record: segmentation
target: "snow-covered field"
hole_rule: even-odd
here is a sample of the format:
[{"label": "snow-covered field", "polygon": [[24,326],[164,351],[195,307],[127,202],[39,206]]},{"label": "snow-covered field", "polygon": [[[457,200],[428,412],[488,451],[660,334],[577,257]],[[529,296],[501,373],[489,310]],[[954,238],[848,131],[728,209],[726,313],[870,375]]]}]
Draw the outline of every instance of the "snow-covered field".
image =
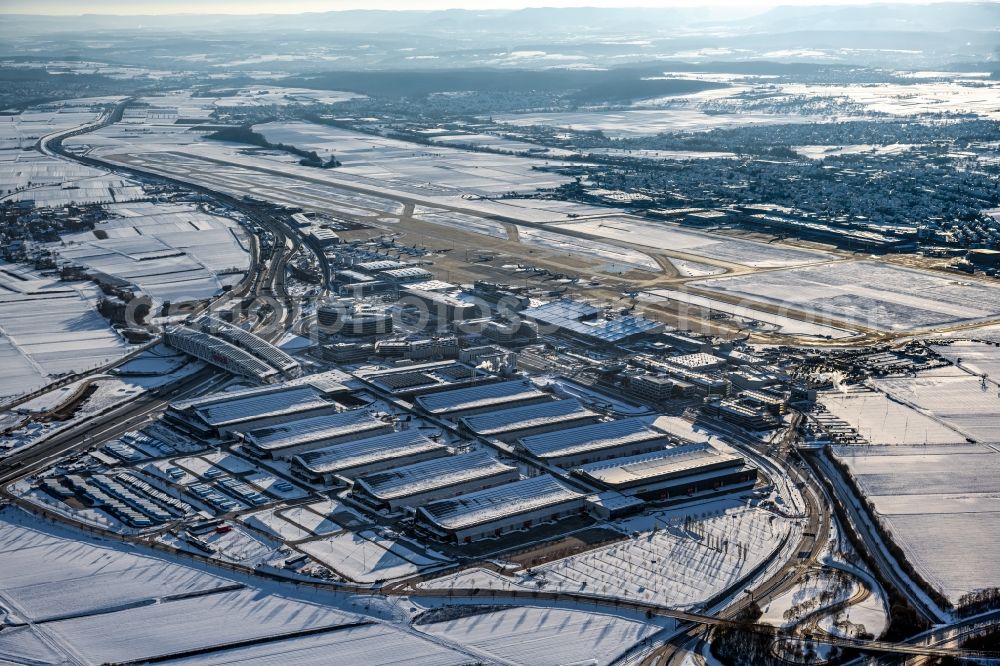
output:
[{"label": "snow-covered field", "polygon": [[811,322],[766,312],[743,305],[735,305],[716,299],[674,289],[653,289],[640,295],[640,299],[669,299],[694,306],[695,311],[706,309],[717,312],[723,312],[743,319],[756,321],[775,328],[783,334],[801,336],[811,336],[835,339],[849,337],[852,333],[844,329],[819,323]]},{"label": "snow-covered field", "polygon": [[419,187],[423,190],[428,184],[485,196],[515,191],[533,191],[565,182],[568,178],[530,170],[532,166],[542,164],[541,160],[460,150],[446,147],[434,147],[327,126],[301,122],[274,122],[253,127],[274,143],[283,143],[318,152],[323,157],[333,154],[344,165],[334,170],[337,176],[350,176],[365,179],[376,179],[386,186]]},{"label": "snow-covered field", "polygon": [[178,566],[156,558],[134,554],[111,547],[74,541],[7,520],[13,512],[8,511],[0,515],[0,598],[10,601],[17,613],[35,621],[70,615],[90,613],[163,596],[216,589],[231,584],[226,580],[195,569]]},{"label": "snow-covered field", "polygon": [[636,217],[618,216],[599,219],[556,223],[552,227],[562,227],[591,234],[597,237],[623,241],[653,249],[689,254],[758,268],[774,268],[803,265],[829,261],[836,257],[826,252],[787,246],[775,243],[770,244],[685,229],[664,223],[653,222]]},{"label": "snow-covered field", "polygon": [[631,646],[657,631],[659,627],[643,622],[609,615],[543,607],[522,607],[494,611],[426,625],[416,625],[417,630],[465,645],[490,661],[525,666],[557,666],[571,664],[608,665]]},{"label": "snow-covered field", "polygon": [[880,378],[873,381],[879,388],[898,400],[914,406],[979,441],[1000,443],[1000,388],[992,381],[983,382],[980,377],[955,367],[944,367],[920,373],[914,376]]},{"label": "snow-covered field", "polygon": [[[306,593],[317,601],[305,601],[289,595],[297,589],[274,583],[255,584],[210,573],[201,568],[40,523],[27,514],[11,508],[0,510],[0,606],[13,621],[37,621],[25,627],[4,627],[0,634],[0,661],[12,663],[95,666],[106,663],[146,659],[193,649],[208,649],[205,655],[169,663],[227,664],[327,664],[334,662],[348,664],[417,664],[421,666],[469,664],[476,660],[441,637],[429,640],[384,623],[347,627],[375,620],[346,609],[363,607],[380,616],[392,617],[390,608],[376,600]],[[276,640],[238,649],[221,647],[234,642],[272,637]],[[308,637],[294,637],[295,631],[329,629]]]},{"label": "snow-covered field", "polygon": [[635,269],[651,272],[661,272],[661,267],[652,257],[637,251],[618,246],[550,231],[541,230],[530,227],[518,227],[518,236],[521,243],[529,245],[540,246],[553,251],[600,261],[608,262],[624,269]]},{"label": "snow-covered field", "polygon": [[160,204],[137,203],[109,207],[110,212],[117,216],[97,226],[94,231],[67,235],[57,253],[64,259],[128,280],[155,299],[175,302],[205,298],[218,293],[224,285],[237,283],[249,266],[249,242],[245,232],[232,220],[202,212],[193,206],[169,205],[161,209]]},{"label": "snow-covered field", "polygon": [[979,341],[959,340],[951,344],[933,346],[932,350],[954,363],[961,361],[961,367],[975,374],[986,374],[995,381],[1000,381],[1000,346]]},{"label": "snow-covered field", "polygon": [[330,569],[355,582],[370,583],[416,574],[430,567],[443,563],[447,560],[415,552],[402,541],[384,538],[369,530],[358,532],[343,532],[295,547]]},{"label": "snow-covered field", "polygon": [[965,435],[908,406],[891,399],[885,393],[864,390],[847,392],[833,391],[821,393],[817,399],[831,414],[852,427],[871,444],[878,445],[959,444],[967,442]]},{"label": "snow-covered field", "polygon": [[953,601],[965,593],[973,590],[1000,585],[1000,576],[995,565],[1000,557],[1000,453],[994,446],[975,444],[942,446],[838,447],[835,454],[845,462],[865,494],[873,503],[879,515],[921,575]]},{"label": "snow-covered field", "polygon": [[128,346],[97,311],[96,306],[99,293],[95,285],[88,283],[64,283],[40,276],[22,266],[0,262],[0,365],[4,369],[0,376],[0,398],[16,395],[44,386],[51,376],[93,368],[117,359],[127,352]]},{"label": "snow-covered field", "polygon": [[[294,638],[259,645],[216,652],[209,654],[185,658],[182,663],[188,666],[276,666],[280,664],[293,664],[297,666],[328,666],[335,664],[359,666],[467,666],[474,660],[467,655],[431,641],[384,625],[373,624],[341,629],[332,632]],[[169,664],[181,663],[170,660]]]},{"label": "snow-covered field", "polygon": [[704,280],[690,283],[694,286],[739,297],[751,302],[755,300],[883,330],[899,331],[975,321],[1000,316],[1000,289],[994,284],[898,266],[871,260],[825,264],[824,265]]}]

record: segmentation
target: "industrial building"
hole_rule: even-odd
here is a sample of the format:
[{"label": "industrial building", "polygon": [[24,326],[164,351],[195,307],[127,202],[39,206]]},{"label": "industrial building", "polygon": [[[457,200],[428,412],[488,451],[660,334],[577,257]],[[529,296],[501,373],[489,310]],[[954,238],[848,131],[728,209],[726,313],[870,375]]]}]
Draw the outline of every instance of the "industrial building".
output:
[{"label": "industrial building", "polygon": [[354,376],[375,388],[392,396],[404,398],[471,385],[499,381],[499,377],[456,361],[445,360],[390,368],[366,368],[355,371]]},{"label": "industrial building", "polygon": [[501,407],[514,407],[535,404],[552,400],[551,394],[544,392],[528,380],[512,380],[439,392],[417,397],[416,404],[425,411],[434,416],[452,419],[496,410]]},{"label": "industrial building", "polygon": [[660,333],[666,328],[664,324],[633,315],[624,315],[614,318],[606,318],[604,310],[584,302],[563,299],[522,311],[522,316],[538,325],[540,333],[553,333],[569,337],[589,345],[609,345],[623,343],[645,335]]},{"label": "industrial building", "polygon": [[533,435],[597,422],[598,414],[586,408],[577,399],[565,399],[495,411],[463,417],[459,420],[465,428],[478,436],[498,439],[505,442],[510,442]]},{"label": "industrial building", "polygon": [[616,491],[651,501],[657,501],[751,488],[756,483],[757,469],[744,458],[733,452],[721,450],[706,442],[618,459],[581,465],[574,473],[598,487]]},{"label": "industrial building", "polygon": [[548,474],[429,503],[417,509],[416,524],[432,535],[446,541],[462,543],[501,536],[512,531],[529,529],[536,524],[559,520],[581,513],[585,508],[585,497]]},{"label": "industrial building", "polygon": [[567,469],[585,464],[664,449],[673,442],[665,433],[650,428],[648,418],[634,417],[624,419],[593,424],[525,437],[516,443],[519,449],[548,464]]},{"label": "industrial building", "polygon": [[264,458],[286,459],[303,452],[390,432],[393,428],[391,424],[374,417],[366,410],[359,409],[321,415],[238,432],[237,436],[244,442],[244,447],[249,453]]},{"label": "industrial building", "polygon": [[394,512],[406,507],[417,507],[432,501],[487,489],[518,480],[519,474],[516,467],[499,462],[484,449],[468,453],[445,457],[366,475],[356,479],[351,492],[354,496],[380,509],[387,509]]},{"label": "industrial building", "polygon": [[273,344],[240,327],[224,321],[216,317],[205,316],[196,323],[202,331],[216,336],[244,350],[273,367],[287,377],[292,378],[301,375],[301,368],[299,362]]},{"label": "industrial building", "polygon": [[325,247],[339,244],[341,241],[340,236],[330,229],[323,227],[314,227],[309,230],[309,234],[320,247]]},{"label": "industrial building", "polygon": [[400,300],[401,304],[416,305],[426,311],[432,322],[441,322],[450,323],[463,321],[480,316],[485,316],[475,303],[462,300],[456,297],[434,291],[428,291],[409,287],[404,289]]},{"label": "industrial building", "polygon": [[248,431],[292,420],[301,419],[337,411],[338,405],[326,397],[323,391],[308,383],[289,384],[214,394],[193,400],[171,404],[165,414],[166,419],[187,431],[205,438],[217,436],[226,437],[237,431]]},{"label": "industrial building", "polygon": [[264,383],[277,380],[280,374],[278,370],[260,359],[228,342],[203,332],[182,326],[176,326],[166,330],[164,338],[167,345],[234,374],[246,377]]},{"label": "industrial building", "polygon": [[306,452],[292,458],[291,471],[304,479],[327,486],[337,485],[355,477],[424,461],[449,455],[450,451],[446,445],[430,439],[415,429],[410,429],[357,440]]},{"label": "industrial building", "polygon": [[379,271],[378,276],[380,279],[391,283],[402,284],[427,281],[433,279],[433,274],[425,269],[412,266]]}]

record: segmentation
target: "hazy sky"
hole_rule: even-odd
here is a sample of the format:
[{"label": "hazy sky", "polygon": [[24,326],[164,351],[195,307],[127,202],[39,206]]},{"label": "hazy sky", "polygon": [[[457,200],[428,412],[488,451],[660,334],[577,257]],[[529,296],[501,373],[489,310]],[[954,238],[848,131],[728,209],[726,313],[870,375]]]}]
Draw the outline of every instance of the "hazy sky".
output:
[{"label": "hazy sky", "polygon": [[[242,14],[315,12],[343,9],[401,9],[428,10],[452,8],[479,9],[498,8],[598,6],[609,7],[677,7],[720,6],[757,7],[764,8],[777,5],[805,5],[868,4],[873,0],[280,0],[145,0],[139,3],[132,0],[0,0],[0,13],[57,14],[67,15],[90,14],[118,14],[221,13]],[[913,0],[877,0],[881,2],[913,2]]]}]

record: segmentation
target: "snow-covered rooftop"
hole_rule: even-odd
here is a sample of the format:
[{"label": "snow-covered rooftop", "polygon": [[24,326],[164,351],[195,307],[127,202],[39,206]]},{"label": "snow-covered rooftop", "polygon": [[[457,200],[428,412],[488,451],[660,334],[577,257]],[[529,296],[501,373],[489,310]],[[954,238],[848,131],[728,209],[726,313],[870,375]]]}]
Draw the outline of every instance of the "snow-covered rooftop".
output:
[{"label": "snow-covered rooftop", "polygon": [[587,476],[612,486],[624,485],[691,473],[711,466],[713,467],[744,460],[740,455],[720,450],[707,443],[698,443],[614,460],[592,463],[580,466],[580,470]]},{"label": "snow-covered rooftop", "polygon": [[295,461],[311,472],[318,474],[336,473],[387,459],[399,458],[436,451],[443,456],[449,451],[445,445],[434,441],[415,430],[406,430],[350,442],[308,452],[295,457]]},{"label": "snow-covered rooftop", "polygon": [[294,386],[280,391],[251,394],[243,397],[237,396],[230,400],[221,401],[195,408],[196,414],[207,424],[214,427],[226,426],[271,416],[276,416],[312,410],[333,405],[320,397],[315,389],[309,386]]},{"label": "snow-covered rooftop", "polygon": [[503,518],[574,500],[582,500],[584,496],[564,485],[549,474],[539,476],[484,490],[430,503],[419,509],[428,519],[446,529],[456,530],[487,523]]},{"label": "snow-covered rooftop", "polygon": [[597,414],[587,409],[576,399],[566,399],[496,411],[464,417],[461,419],[472,432],[486,436],[527,429],[550,424],[596,418]]},{"label": "snow-covered rooftop", "polygon": [[665,446],[669,441],[664,433],[653,430],[648,427],[648,420],[641,417],[634,417],[613,421],[605,422],[525,437],[520,440],[521,445],[528,451],[539,458],[552,458],[615,447],[633,443],[662,439]]},{"label": "snow-covered rooftop", "polygon": [[273,451],[309,443],[333,439],[353,433],[387,427],[385,423],[372,417],[366,410],[351,410],[343,412],[306,418],[280,424],[257,428],[244,434],[245,439],[261,450]]},{"label": "snow-covered rooftop", "polygon": [[354,484],[361,487],[372,496],[387,500],[410,496],[438,488],[517,471],[514,467],[501,463],[484,450],[413,464],[387,471],[374,473],[357,479]]},{"label": "snow-covered rooftop", "polygon": [[543,398],[548,395],[529,382],[522,380],[513,380],[444,391],[419,397],[415,400],[421,407],[433,414],[462,411],[536,398]]}]

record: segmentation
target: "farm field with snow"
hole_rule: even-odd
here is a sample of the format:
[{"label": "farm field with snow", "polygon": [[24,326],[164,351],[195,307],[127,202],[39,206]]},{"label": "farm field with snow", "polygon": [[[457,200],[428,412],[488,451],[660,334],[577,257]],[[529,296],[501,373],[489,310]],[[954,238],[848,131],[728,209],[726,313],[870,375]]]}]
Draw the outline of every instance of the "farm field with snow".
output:
[{"label": "farm field with snow", "polygon": [[567,182],[566,177],[534,171],[530,167],[541,164],[542,160],[467,151],[445,147],[429,146],[322,125],[299,122],[274,122],[253,127],[273,143],[282,143],[317,152],[323,159],[332,154],[343,164],[332,177],[349,176],[375,180],[388,187],[407,187],[433,183],[440,187],[485,196],[501,194],[512,191],[531,191]]},{"label": "farm field with snow", "polygon": [[275,666],[279,664],[293,664],[297,666],[329,666],[334,654],[336,663],[345,665],[414,666],[468,666],[474,660],[470,656],[431,641],[384,625],[370,624],[339,629],[331,632],[293,638],[251,646],[226,650],[164,662],[168,664],[183,664],[187,666]]},{"label": "farm field with snow", "polygon": [[919,573],[953,602],[968,591],[1000,585],[1000,577],[994,564],[1000,557],[1000,454],[995,447],[975,444],[941,446],[837,447],[834,454],[845,463],[865,495],[873,504],[879,516]]},{"label": "farm field with snow", "polygon": [[969,373],[955,367],[945,367],[919,373],[913,376],[880,378],[873,380],[876,386],[897,400],[917,408],[978,441],[989,442],[1000,442],[1000,419],[996,418],[1000,410],[1000,388],[992,381],[985,382],[977,375]]},{"label": "farm field with snow", "polygon": [[609,664],[631,646],[656,632],[660,627],[646,622],[608,615],[545,607],[519,607],[475,614],[425,625],[419,623],[414,627],[422,632],[456,642],[492,661],[523,666],[558,666],[566,664]]},{"label": "farm field with snow", "polygon": [[782,307],[887,331],[901,331],[977,321],[1000,316],[1000,288],[993,284],[868,260],[846,262],[698,281],[688,284],[707,290]]},{"label": "farm field with snow", "polygon": [[854,428],[865,440],[874,445],[964,444],[967,440],[966,436],[913,408],[891,399],[885,393],[867,390],[857,390],[848,392],[835,391],[823,392],[818,397],[818,402],[823,405],[830,414]]},{"label": "farm field with snow", "polygon": [[[0,377],[0,397],[17,395],[43,386],[52,377],[71,372],[95,367],[119,358],[128,351],[129,346],[96,310],[99,293],[95,285],[88,283],[65,283],[20,270],[20,266],[0,263],[0,354],[4,371]],[[11,275],[17,275],[22,279],[14,279]]]},{"label": "farm field with snow", "polygon": [[1000,346],[984,342],[965,340],[959,340],[950,344],[933,346],[932,350],[954,363],[961,361],[961,367],[975,374],[986,374],[995,381],[1000,381]]},{"label": "farm field with snow", "polygon": [[224,285],[237,283],[249,266],[249,241],[245,232],[232,220],[203,212],[193,205],[170,204],[161,208],[159,204],[137,203],[111,206],[109,211],[114,217],[96,226],[95,230],[65,235],[63,245],[56,250],[61,258],[130,281],[155,300],[176,302],[207,298],[221,291]]},{"label": "farm field with snow", "polygon": [[777,244],[767,244],[723,235],[694,231],[663,223],[654,222],[635,217],[619,216],[579,221],[556,223],[550,226],[591,234],[596,238],[613,239],[657,250],[688,254],[758,268],[776,268],[832,261],[836,256],[826,252]]},{"label": "farm field with snow", "polygon": [[[38,623],[20,627],[5,627],[0,633],[0,660],[37,664],[78,664],[85,666],[149,658],[194,649],[208,650],[194,664],[269,664],[279,654],[284,661],[294,654],[296,664],[328,664],[332,652],[353,664],[466,664],[472,661],[467,654],[454,651],[437,639],[430,641],[342,608],[372,604],[376,613],[385,612],[377,601],[330,596],[326,605],[285,596],[279,583],[258,587],[126,546],[97,541],[78,533],[38,523],[27,514],[10,508],[0,511],[0,605],[14,621],[32,620]],[[230,649],[228,643],[275,636],[280,638],[245,648]],[[294,637],[300,630],[319,630],[314,636]]]}]

